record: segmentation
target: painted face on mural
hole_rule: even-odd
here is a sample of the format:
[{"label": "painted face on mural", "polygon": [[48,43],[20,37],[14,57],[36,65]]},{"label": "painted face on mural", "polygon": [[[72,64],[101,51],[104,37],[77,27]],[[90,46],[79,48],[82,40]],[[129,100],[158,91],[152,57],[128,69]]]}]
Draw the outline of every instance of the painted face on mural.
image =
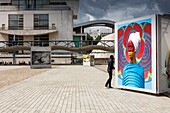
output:
[{"label": "painted face on mural", "polygon": [[128,43],[128,52],[134,52],[135,50],[135,48],[133,42],[130,40]]},{"label": "painted face on mural", "polygon": [[135,54],[134,50],[135,52],[135,48],[134,45],[132,41],[129,41],[128,44],[128,54],[130,59],[132,60],[134,58]]},{"label": "painted face on mural", "polygon": [[128,44],[128,52],[136,51],[135,52],[138,50],[141,39],[140,37],[140,33],[138,32],[133,32],[129,35]]}]

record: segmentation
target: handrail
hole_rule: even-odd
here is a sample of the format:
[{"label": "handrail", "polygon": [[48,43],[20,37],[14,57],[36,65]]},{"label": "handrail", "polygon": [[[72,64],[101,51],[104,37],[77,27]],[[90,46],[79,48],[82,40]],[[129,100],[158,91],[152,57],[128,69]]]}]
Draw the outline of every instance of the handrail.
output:
[{"label": "handrail", "polygon": [[[12,52],[22,50],[26,50],[30,51],[32,46],[39,46],[43,47],[46,46],[50,46],[52,51],[55,50],[63,50],[79,52],[83,51],[87,51],[95,49],[107,51],[114,52],[114,41],[112,40],[108,40],[92,41],[80,41],[64,40],[58,40],[56,41],[0,41],[0,52]],[[100,46],[99,44],[100,41]],[[107,44],[110,43],[112,44]],[[98,46],[97,44],[98,42]]]},{"label": "handrail", "polygon": [[[107,47],[113,47],[114,45],[114,40],[107,40],[93,41],[89,40],[85,41],[81,41],[65,40],[59,40],[55,41],[51,40],[52,41],[47,40],[41,41],[19,41],[21,40],[17,41],[17,40],[15,41],[0,41],[0,48],[4,47],[17,46],[19,45],[20,47],[20,45],[25,46],[30,46],[28,47],[35,46],[42,46],[40,47],[47,46],[52,46],[56,45],[60,46],[73,47],[81,47],[91,45],[95,45],[99,44],[100,41],[100,45]],[[109,44],[110,42],[110,46]]]},{"label": "handrail", "polygon": [[[98,45],[88,45],[90,46],[79,47],[81,48],[71,47],[73,48],[62,46],[51,46],[51,50],[53,51],[54,50],[63,50],[75,52],[82,52],[91,50],[95,49],[107,51],[112,52],[114,52],[114,48],[112,47],[106,47]],[[12,46],[10,47],[4,48],[0,48],[0,52],[13,52],[21,50],[26,50],[30,51],[31,49],[31,47],[23,46]]]}]

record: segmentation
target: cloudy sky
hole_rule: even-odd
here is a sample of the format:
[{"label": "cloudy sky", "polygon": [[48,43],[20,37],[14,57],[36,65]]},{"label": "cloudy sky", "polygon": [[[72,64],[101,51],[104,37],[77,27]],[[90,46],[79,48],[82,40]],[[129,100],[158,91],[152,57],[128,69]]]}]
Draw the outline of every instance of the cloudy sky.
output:
[{"label": "cloudy sky", "polygon": [[139,17],[153,14],[158,13],[166,13],[170,12],[170,0],[79,0],[79,6],[78,19],[75,21],[73,22],[76,24],[93,20],[97,20],[102,19],[111,20],[116,22],[129,19],[135,18]]}]

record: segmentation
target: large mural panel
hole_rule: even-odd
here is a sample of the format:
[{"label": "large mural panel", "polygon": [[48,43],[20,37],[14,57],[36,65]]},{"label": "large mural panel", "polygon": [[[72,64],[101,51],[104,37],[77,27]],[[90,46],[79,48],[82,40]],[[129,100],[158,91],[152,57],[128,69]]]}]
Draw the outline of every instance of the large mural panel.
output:
[{"label": "large mural panel", "polygon": [[128,87],[133,88],[138,88],[152,90],[153,84],[152,86],[153,81],[153,77],[152,68],[153,67],[152,62],[152,42],[153,38],[152,33],[152,18],[145,18],[147,19],[133,21],[129,22],[125,22],[117,24],[117,44],[118,50],[117,55],[118,61],[117,72],[118,76],[117,80],[118,86]]}]

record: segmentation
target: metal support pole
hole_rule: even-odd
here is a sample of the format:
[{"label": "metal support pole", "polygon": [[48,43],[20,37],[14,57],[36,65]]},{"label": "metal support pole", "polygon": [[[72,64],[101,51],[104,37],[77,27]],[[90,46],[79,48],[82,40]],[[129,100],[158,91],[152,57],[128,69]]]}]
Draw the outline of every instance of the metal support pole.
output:
[{"label": "metal support pole", "polygon": [[13,53],[13,64],[17,64],[16,63],[15,51]]},{"label": "metal support pole", "polygon": [[[14,50],[13,55],[13,64],[16,64],[16,59],[15,54],[16,52]],[[14,47],[16,42],[14,41],[16,41],[15,36],[15,35],[14,33],[13,40],[13,45]]]}]

